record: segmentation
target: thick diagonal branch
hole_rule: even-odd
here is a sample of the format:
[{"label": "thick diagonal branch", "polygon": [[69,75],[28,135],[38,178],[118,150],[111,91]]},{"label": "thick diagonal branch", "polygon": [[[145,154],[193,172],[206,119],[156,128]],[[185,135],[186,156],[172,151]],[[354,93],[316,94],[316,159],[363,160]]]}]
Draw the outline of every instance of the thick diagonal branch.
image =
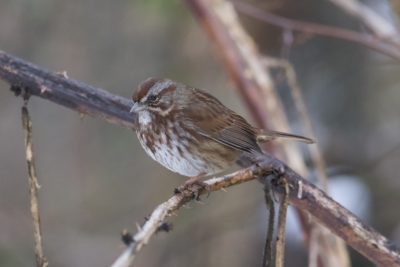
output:
[{"label": "thick diagonal branch", "polygon": [[[284,193],[285,189],[284,186],[288,186],[289,190],[289,200],[291,204],[309,213],[338,236],[342,238],[351,246],[373,262],[379,266],[385,266],[400,267],[400,255],[397,251],[393,250],[392,246],[388,240],[368,226],[361,222],[356,216],[332,199],[322,191],[287,167],[286,166],[282,176],[286,183],[278,183],[272,186],[272,190],[279,193]],[[139,250],[148,243],[150,239],[155,233],[164,220],[186,203],[190,201],[194,198],[194,188],[175,195],[165,202],[156,207],[146,222],[134,236],[133,241],[114,263],[111,267],[126,267],[130,266]],[[220,178],[216,178],[205,181],[209,186],[210,191],[215,191],[255,179],[264,177],[269,173],[279,171],[276,166],[284,166],[282,162],[272,158],[266,160],[255,166],[250,167]],[[200,191],[200,195],[206,193],[206,191]]]}]

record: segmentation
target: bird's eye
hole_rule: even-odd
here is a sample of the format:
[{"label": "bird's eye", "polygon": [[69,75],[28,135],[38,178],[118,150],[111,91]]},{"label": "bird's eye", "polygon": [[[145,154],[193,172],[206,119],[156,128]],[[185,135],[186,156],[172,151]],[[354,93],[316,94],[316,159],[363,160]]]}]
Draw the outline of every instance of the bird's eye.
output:
[{"label": "bird's eye", "polygon": [[147,100],[148,102],[153,104],[157,102],[158,101],[158,97],[155,95],[151,95],[149,96],[148,96]]}]

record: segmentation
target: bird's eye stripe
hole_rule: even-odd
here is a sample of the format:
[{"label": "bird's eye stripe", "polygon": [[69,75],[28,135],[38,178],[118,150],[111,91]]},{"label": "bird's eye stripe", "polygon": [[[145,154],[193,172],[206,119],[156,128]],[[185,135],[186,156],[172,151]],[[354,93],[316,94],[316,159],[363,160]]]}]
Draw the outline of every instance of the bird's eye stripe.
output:
[{"label": "bird's eye stripe", "polygon": [[156,95],[150,95],[147,99],[147,101],[152,102],[154,102],[158,99]]}]

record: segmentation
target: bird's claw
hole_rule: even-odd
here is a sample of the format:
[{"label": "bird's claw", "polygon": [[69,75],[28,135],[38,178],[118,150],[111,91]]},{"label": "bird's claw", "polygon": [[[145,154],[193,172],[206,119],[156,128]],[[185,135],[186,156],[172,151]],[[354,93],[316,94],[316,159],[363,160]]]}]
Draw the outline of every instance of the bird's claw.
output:
[{"label": "bird's claw", "polygon": [[187,182],[177,188],[174,189],[174,194],[180,194],[186,192],[190,193],[196,201],[201,201],[200,196],[202,192],[207,192],[207,197],[209,196],[210,192],[210,186],[206,183],[202,181],[198,180],[195,181]]}]

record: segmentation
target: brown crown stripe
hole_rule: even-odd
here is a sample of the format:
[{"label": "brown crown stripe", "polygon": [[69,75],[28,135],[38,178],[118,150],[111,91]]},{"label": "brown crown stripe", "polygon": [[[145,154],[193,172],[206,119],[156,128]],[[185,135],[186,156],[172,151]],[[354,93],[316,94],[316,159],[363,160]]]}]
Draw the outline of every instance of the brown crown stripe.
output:
[{"label": "brown crown stripe", "polygon": [[160,81],[160,79],[156,78],[149,78],[147,79],[139,85],[139,89],[133,94],[132,99],[135,102],[139,102],[148,92],[154,85],[156,83]]}]

